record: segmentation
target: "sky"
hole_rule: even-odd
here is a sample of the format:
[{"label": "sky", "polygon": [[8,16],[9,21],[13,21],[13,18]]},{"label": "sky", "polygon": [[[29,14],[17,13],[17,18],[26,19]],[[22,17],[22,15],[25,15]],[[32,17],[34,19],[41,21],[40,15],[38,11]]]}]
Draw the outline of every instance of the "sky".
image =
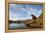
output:
[{"label": "sky", "polygon": [[23,20],[32,19],[32,15],[31,17],[32,14],[36,16],[38,18],[42,13],[42,5],[38,5],[26,4],[9,4],[9,20],[15,20],[13,21],[18,20]]}]

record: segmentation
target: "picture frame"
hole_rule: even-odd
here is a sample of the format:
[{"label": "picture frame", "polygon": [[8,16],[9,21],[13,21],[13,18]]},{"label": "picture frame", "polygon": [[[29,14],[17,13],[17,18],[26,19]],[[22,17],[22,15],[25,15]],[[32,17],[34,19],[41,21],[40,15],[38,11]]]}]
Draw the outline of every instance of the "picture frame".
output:
[{"label": "picture frame", "polygon": [[[29,31],[41,31],[45,30],[45,3],[43,2],[34,2],[22,1],[13,1],[5,0],[5,31],[6,33],[9,32],[18,32]],[[8,24],[9,20],[8,22],[9,18],[9,4],[42,4],[43,6],[42,10],[43,12],[43,28],[35,29],[23,29],[13,30],[9,30],[8,28]]]}]

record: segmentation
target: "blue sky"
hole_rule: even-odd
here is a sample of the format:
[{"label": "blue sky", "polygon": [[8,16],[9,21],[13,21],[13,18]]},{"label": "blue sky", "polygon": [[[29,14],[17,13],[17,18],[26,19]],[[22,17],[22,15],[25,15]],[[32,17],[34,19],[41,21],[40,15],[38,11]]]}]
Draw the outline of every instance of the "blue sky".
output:
[{"label": "blue sky", "polygon": [[31,17],[32,14],[36,16],[37,17],[39,17],[41,15],[42,11],[42,6],[41,5],[37,5],[25,4],[10,4],[9,7],[9,19],[12,20],[21,20],[32,19],[32,15]]}]

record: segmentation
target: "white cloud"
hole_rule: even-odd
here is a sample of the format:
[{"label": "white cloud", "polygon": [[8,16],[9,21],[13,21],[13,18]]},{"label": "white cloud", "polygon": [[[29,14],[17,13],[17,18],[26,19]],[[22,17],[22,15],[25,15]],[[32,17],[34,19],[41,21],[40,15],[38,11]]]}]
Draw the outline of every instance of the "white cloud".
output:
[{"label": "white cloud", "polygon": [[30,10],[33,10],[33,8],[30,8]]},{"label": "white cloud", "polygon": [[[23,20],[32,19],[32,15],[31,17],[32,14],[36,16],[37,17],[39,17],[41,15],[42,11],[42,9],[39,10],[35,9],[34,9],[30,7],[28,10],[24,8],[21,8],[21,10],[25,10],[23,11],[27,12],[28,17],[23,17],[23,18],[19,16],[24,16],[19,14],[20,13],[13,13],[10,9],[9,12],[10,12],[9,15],[9,20],[14,20],[12,21],[19,20]],[[10,6],[15,6],[17,4],[10,4]]]},{"label": "white cloud", "polygon": [[8,4],[11,6],[15,6],[17,4]]},{"label": "white cloud", "polygon": [[9,16],[9,20],[14,20],[12,21],[19,20],[23,20],[32,19],[31,14],[31,13],[37,17],[39,17],[41,15],[42,11],[42,9],[41,9],[38,11],[37,9],[33,9],[31,12],[29,11],[28,10],[29,14],[28,12],[29,17],[23,17],[25,18],[19,17],[17,16],[22,16],[20,14],[16,13],[10,12]]},{"label": "white cloud", "polygon": [[[9,20],[17,21],[17,20],[28,20],[28,19],[32,19],[32,17],[25,17],[25,18],[22,18],[20,17],[20,18],[17,17],[17,18],[14,18],[14,17],[9,17]],[[16,16],[15,16],[16,17]]]},{"label": "white cloud", "polygon": [[36,9],[33,10],[33,15],[34,15],[38,18],[42,13],[42,9],[38,10]]},{"label": "white cloud", "polygon": [[21,15],[17,13],[12,13],[14,12],[9,11],[9,20],[14,20],[12,21],[19,20],[24,20],[31,19],[31,17],[23,17],[25,18],[20,17]]},{"label": "white cloud", "polygon": [[28,15],[31,15],[32,14],[34,9],[33,8],[29,8],[29,10],[27,12]]}]

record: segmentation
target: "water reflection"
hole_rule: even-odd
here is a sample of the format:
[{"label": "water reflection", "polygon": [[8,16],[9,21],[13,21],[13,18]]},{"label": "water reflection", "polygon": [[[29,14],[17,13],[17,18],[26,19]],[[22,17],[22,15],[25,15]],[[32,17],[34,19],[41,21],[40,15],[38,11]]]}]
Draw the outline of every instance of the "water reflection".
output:
[{"label": "water reflection", "polygon": [[23,23],[12,23],[10,24],[9,25],[9,29],[18,29],[27,28],[27,26]]}]

